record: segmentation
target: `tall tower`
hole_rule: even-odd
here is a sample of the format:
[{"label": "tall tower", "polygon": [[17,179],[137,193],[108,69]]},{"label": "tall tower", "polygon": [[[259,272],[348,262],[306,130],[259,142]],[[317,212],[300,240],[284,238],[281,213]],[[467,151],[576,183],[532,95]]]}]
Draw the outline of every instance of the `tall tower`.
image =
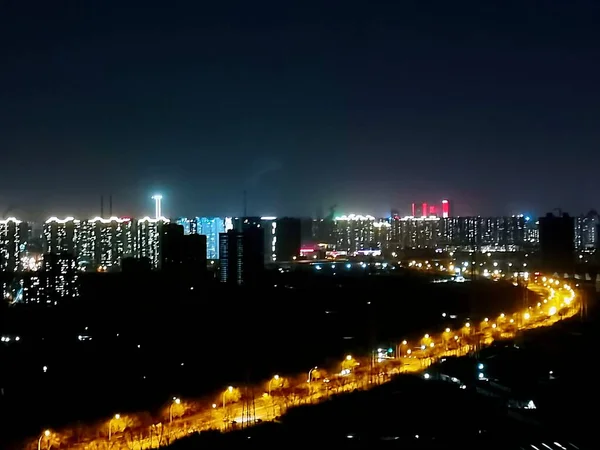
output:
[{"label": "tall tower", "polygon": [[445,218],[452,217],[452,213],[449,200],[445,199],[443,199],[442,202],[442,217]]},{"label": "tall tower", "polygon": [[162,199],[162,195],[158,194],[156,194],[152,196],[152,198],[155,202],[155,218],[159,220],[162,216],[162,210],[161,205]]}]

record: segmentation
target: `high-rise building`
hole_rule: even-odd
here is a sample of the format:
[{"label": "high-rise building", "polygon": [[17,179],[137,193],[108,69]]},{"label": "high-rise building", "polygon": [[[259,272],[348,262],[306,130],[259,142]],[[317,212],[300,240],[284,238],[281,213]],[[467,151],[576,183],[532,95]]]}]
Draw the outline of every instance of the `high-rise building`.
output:
[{"label": "high-rise building", "polygon": [[56,304],[62,301],[79,297],[78,284],[77,265],[75,257],[71,254],[65,252],[57,254],[45,254],[41,273],[39,274],[41,291],[38,292],[38,298],[49,304]]},{"label": "high-rise building", "polygon": [[441,203],[442,203],[442,218],[448,218],[452,216],[451,212],[451,208],[450,201],[446,199],[443,199]]},{"label": "high-rise building", "polygon": [[23,240],[22,239],[22,229],[23,223],[15,218],[12,217],[5,220],[0,220],[0,272],[13,272],[18,270],[20,265],[20,256],[22,249]]},{"label": "high-rise building", "polygon": [[292,260],[300,254],[300,250],[302,237],[302,219],[285,217],[281,218],[270,216],[263,216],[261,217],[246,217],[234,218],[233,223],[234,229],[239,232],[244,232],[248,230],[257,230],[256,233],[263,235],[265,263],[268,264]]},{"label": "high-rise building", "polygon": [[167,219],[153,219],[149,217],[144,218],[139,220],[137,226],[137,233],[138,257],[143,258],[147,258],[150,260],[152,268],[156,269],[160,267],[160,232],[163,224],[169,223]]},{"label": "high-rise building", "polygon": [[389,246],[393,249],[416,249],[437,248],[440,244],[440,219],[433,217],[409,217],[402,218],[398,217],[393,217],[390,222],[389,235]]},{"label": "high-rise building", "polygon": [[215,217],[202,217],[198,218],[198,234],[202,235],[206,237],[206,258],[210,260],[215,260],[219,259],[219,234],[226,232],[226,219]]},{"label": "high-rise building", "polygon": [[122,218],[112,217],[109,219],[96,218],[91,221],[95,235],[95,262],[97,267],[104,271],[118,270],[121,265],[121,259],[124,257],[133,256],[136,252],[135,226],[132,220],[128,218]]},{"label": "high-rise building", "polygon": [[221,282],[242,285],[251,285],[259,283],[262,279],[264,268],[265,259],[264,250],[265,246],[264,241],[265,234],[260,227],[249,227],[243,231],[231,230],[220,234],[220,274],[219,278]]},{"label": "high-rise building", "polygon": [[575,224],[575,249],[582,251],[592,251],[598,248],[598,231],[600,224],[600,217],[595,210],[591,210],[587,214],[574,218]]},{"label": "high-rise building", "polygon": [[191,234],[183,237],[183,250],[182,254],[183,262],[183,269],[186,274],[196,276],[205,274],[207,270],[207,236],[202,234]]},{"label": "high-rise building", "polygon": [[[379,244],[382,239],[383,233],[388,232],[390,226],[388,221],[378,220],[374,217],[369,215],[363,215],[352,214],[341,216],[335,218],[333,234],[335,251],[342,252],[353,255],[359,252],[377,250],[381,250]],[[385,241],[390,238],[384,238]]]},{"label": "high-rise building", "polygon": [[183,240],[184,236],[184,227],[174,223],[163,224],[160,234],[160,266],[163,271],[173,271],[180,270],[183,263],[184,244]]},{"label": "high-rise building", "polygon": [[[207,251],[206,258],[210,260],[215,260],[219,259],[219,234],[231,229],[231,218],[209,217],[196,217],[192,219],[184,218],[177,219],[177,224],[184,226],[184,234],[189,235],[197,234],[206,236],[207,246]],[[229,222],[229,228],[227,226]]]},{"label": "high-rise building", "polygon": [[56,217],[51,217],[44,224],[43,232],[45,241],[44,246],[44,252],[54,254],[67,253],[75,256],[80,221],[70,217],[63,219],[59,219]]},{"label": "high-rise building", "polygon": [[550,270],[572,271],[573,267],[575,244],[574,219],[566,213],[558,216],[548,213],[546,216],[539,219],[539,228],[540,250],[543,264]]},{"label": "high-rise building", "polygon": [[282,217],[273,221],[271,225],[271,262],[276,262],[291,261],[299,256],[300,252],[302,237],[302,220],[298,218]]},{"label": "high-rise building", "polygon": [[188,219],[190,218],[181,217],[176,220],[177,224],[182,226],[184,230],[184,234],[187,235],[192,234],[196,234],[197,232],[197,219],[199,218]]}]

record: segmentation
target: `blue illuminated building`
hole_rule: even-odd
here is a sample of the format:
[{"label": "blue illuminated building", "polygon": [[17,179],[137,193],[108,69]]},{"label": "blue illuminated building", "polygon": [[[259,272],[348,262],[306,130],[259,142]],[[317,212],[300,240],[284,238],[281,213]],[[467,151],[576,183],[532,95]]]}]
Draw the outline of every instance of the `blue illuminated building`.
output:
[{"label": "blue illuminated building", "polygon": [[207,259],[211,260],[215,260],[219,259],[219,234],[227,231],[227,229],[231,229],[231,219],[227,220],[219,217],[197,217],[192,219],[184,218],[177,219],[177,224],[182,225],[184,229],[184,234],[196,234],[205,235],[207,239]]}]

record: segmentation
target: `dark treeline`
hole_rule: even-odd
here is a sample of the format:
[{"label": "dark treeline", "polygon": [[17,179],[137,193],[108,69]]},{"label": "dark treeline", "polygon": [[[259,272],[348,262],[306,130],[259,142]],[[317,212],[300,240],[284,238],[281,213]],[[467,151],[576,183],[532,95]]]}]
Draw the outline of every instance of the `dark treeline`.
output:
[{"label": "dark treeline", "polygon": [[[483,314],[488,310],[498,311],[520,302],[523,294],[511,285],[503,283],[462,283],[432,284],[428,277],[398,271],[397,275],[311,273],[296,272],[273,275],[266,285],[250,289],[225,287],[209,282],[200,282],[159,274],[99,274],[81,278],[81,297],[70,303],[53,307],[18,305],[3,309],[0,334],[20,335],[19,344],[0,345],[0,386],[5,389],[0,401],[3,422],[14,435],[34,435],[43,427],[58,427],[76,420],[87,421],[110,416],[115,413],[156,408],[174,395],[191,398],[219,391],[228,385],[269,378],[275,373],[294,374],[306,371],[313,366],[335,366],[346,352],[365,353],[379,345],[392,344],[417,332],[435,332],[464,320],[474,311]],[[442,312],[458,315],[457,320],[442,319]],[[91,341],[77,339],[79,335],[92,337]]]}]

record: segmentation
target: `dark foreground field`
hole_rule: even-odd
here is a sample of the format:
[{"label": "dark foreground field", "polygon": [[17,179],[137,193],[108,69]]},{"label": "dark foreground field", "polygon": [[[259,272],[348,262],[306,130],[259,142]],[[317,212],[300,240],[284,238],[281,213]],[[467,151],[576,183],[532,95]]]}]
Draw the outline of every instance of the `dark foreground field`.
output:
[{"label": "dark foreground field", "polygon": [[[324,277],[307,281],[288,278],[276,287],[247,290],[197,285],[193,289],[159,279],[89,279],[77,304],[66,307],[33,309],[11,308],[3,315],[0,334],[18,334],[21,338],[18,344],[0,345],[1,370],[0,385],[5,389],[0,401],[3,429],[1,439],[37,434],[42,427],[56,428],[75,421],[89,421],[128,411],[153,410],[175,395],[187,398],[195,398],[247,380],[265,379],[275,374],[304,372],[311,366],[332,364],[346,352],[365,353],[376,346],[396,342],[418,332],[438,330],[461,323],[470,316],[502,311],[522,302],[523,292],[509,284],[495,283],[431,284],[426,277],[405,273],[394,276]],[[79,335],[92,336],[92,341],[78,340]]]},{"label": "dark foreground field", "polygon": [[[580,450],[592,449],[579,440],[566,435],[561,429],[540,429],[511,418],[503,405],[491,398],[478,395],[473,390],[461,390],[457,385],[427,380],[414,376],[402,375],[388,383],[371,390],[339,395],[320,405],[295,407],[277,422],[224,434],[216,432],[204,432],[176,442],[168,449],[181,450],[205,448],[286,448],[290,446],[310,448],[322,446],[336,448],[463,449],[507,449],[542,448],[553,450],[561,450],[555,443],[566,446],[573,442]],[[547,448],[540,444],[547,443]]]}]

